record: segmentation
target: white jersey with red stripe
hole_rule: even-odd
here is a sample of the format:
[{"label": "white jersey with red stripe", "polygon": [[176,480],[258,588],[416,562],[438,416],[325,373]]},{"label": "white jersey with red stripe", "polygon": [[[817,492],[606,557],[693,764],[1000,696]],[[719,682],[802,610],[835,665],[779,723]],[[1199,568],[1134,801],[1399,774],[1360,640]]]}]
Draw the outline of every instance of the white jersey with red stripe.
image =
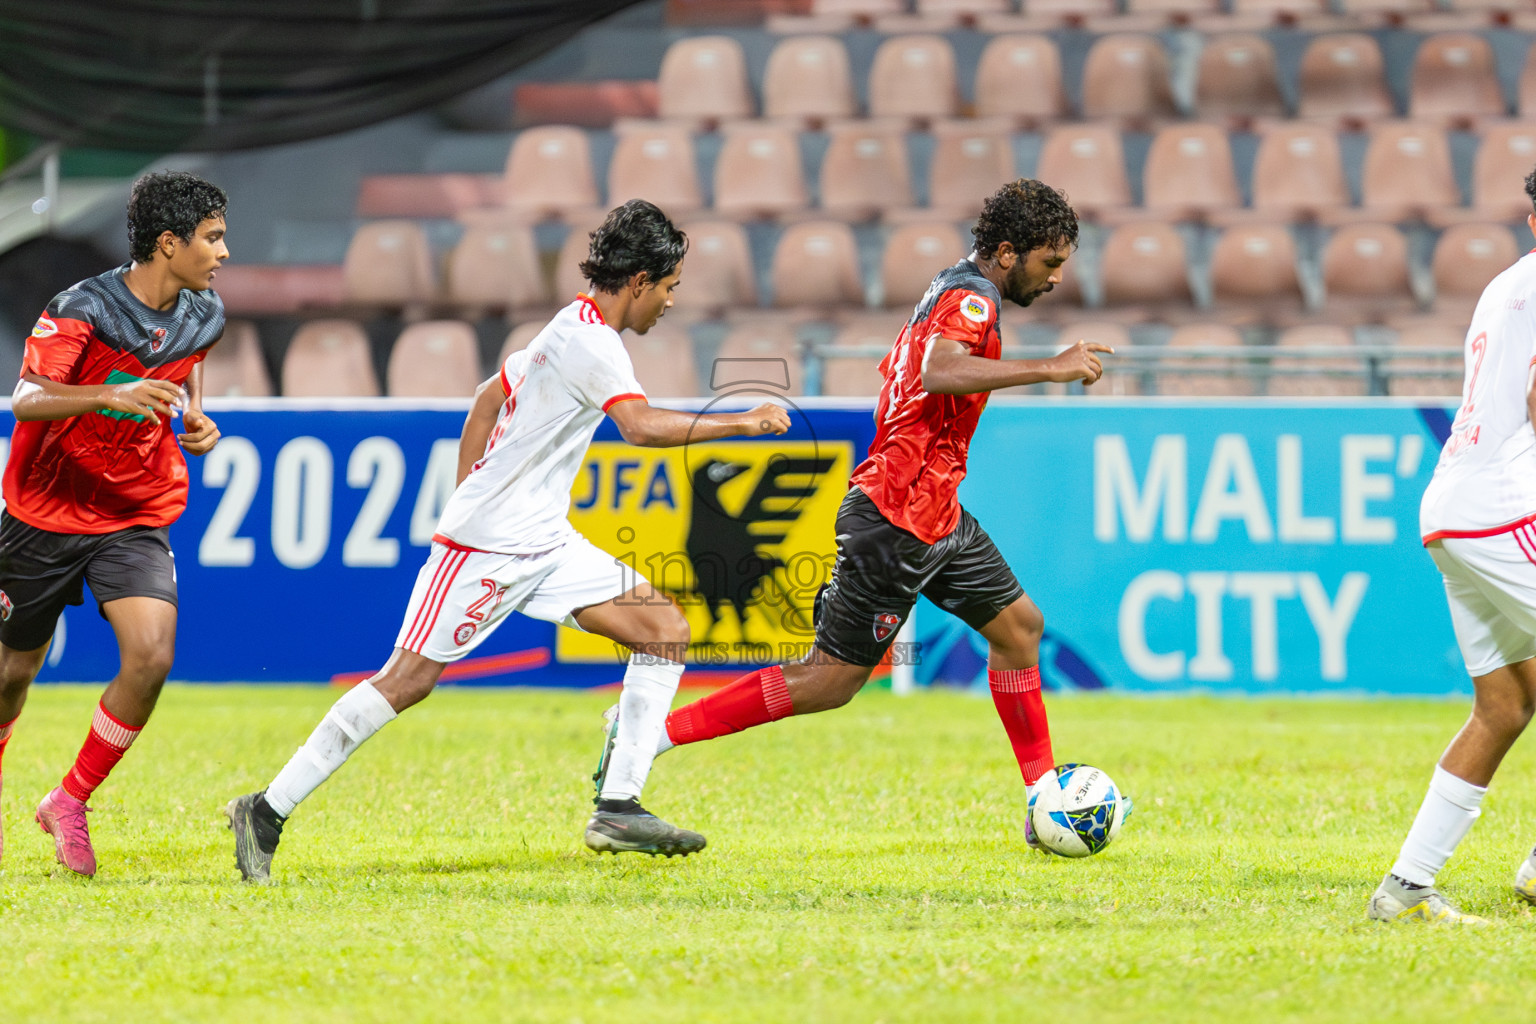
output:
[{"label": "white jersey with red stripe", "polygon": [[611,407],[621,401],[646,398],[618,332],[605,323],[596,305],[584,294],[560,311],[522,352],[510,355],[501,370],[502,383],[508,395],[487,442],[485,453],[446,503],[437,528],[437,538],[463,548],[508,554],[530,554],[552,550],[576,534],[568,519],[571,490],[598,425]]},{"label": "white jersey with red stripe", "polygon": [[1485,537],[1507,532],[1536,520],[1536,440],[1527,405],[1532,368],[1536,363],[1536,255],[1533,251],[1491,281],[1479,299],[1465,340],[1465,371],[1462,403],[1420,506],[1420,531],[1425,544],[1443,538]]}]

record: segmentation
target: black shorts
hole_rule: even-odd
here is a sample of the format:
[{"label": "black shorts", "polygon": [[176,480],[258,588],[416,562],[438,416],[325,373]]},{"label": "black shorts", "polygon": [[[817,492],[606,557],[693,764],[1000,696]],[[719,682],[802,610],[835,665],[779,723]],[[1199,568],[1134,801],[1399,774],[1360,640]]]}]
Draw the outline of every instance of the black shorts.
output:
[{"label": "black shorts", "polygon": [[4,513],[0,513],[0,643],[14,650],[31,651],[49,642],[64,606],[83,604],[82,583],[88,583],[98,605],[124,597],[146,596],[177,604],[175,567],[166,527],[136,526],[105,534],[64,534],[38,529]]},{"label": "black shorts", "polygon": [[815,612],[816,646],[842,661],[867,666],[877,665],[921,594],[978,630],[987,624],[1025,593],[998,549],[974,518],[962,509],[960,522],[952,532],[932,545],[890,523],[861,489],[852,487],[840,507],[836,522],[836,558],[831,579],[817,596]]}]

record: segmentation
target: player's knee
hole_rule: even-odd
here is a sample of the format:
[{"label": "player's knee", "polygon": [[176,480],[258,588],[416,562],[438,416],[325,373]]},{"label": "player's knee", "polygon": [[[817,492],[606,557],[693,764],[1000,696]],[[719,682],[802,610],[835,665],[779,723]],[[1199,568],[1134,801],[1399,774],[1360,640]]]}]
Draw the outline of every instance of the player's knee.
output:
[{"label": "player's knee", "polygon": [[124,676],[129,677],[142,684],[158,687],[168,677],[174,662],[174,643],[160,643],[124,650],[122,654],[122,672]]},{"label": "player's knee", "polygon": [[18,697],[25,691],[34,679],[39,667],[38,663],[32,659],[12,658],[0,658],[0,691],[8,701]]}]

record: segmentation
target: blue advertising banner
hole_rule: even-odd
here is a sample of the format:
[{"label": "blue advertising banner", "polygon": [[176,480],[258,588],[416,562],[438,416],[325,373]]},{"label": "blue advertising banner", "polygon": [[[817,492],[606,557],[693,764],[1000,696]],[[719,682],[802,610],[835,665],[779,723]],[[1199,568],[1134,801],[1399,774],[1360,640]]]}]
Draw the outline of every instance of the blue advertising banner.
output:
[{"label": "blue advertising banner", "polygon": [[[1451,410],[1374,401],[1354,404],[1182,403],[1094,401],[995,402],[981,419],[961,500],[993,537],[1046,618],[1042,673],[1055,686],[1153,691],[1353,691],[1425,694],[1471,691],[1456,649],[1439,574],[1418,540],[1418,505],[1449,427]],[[917,680],[966,683],[984,671],[985,646],[979,637],[926,604],[916,622],[923,656]]]}]

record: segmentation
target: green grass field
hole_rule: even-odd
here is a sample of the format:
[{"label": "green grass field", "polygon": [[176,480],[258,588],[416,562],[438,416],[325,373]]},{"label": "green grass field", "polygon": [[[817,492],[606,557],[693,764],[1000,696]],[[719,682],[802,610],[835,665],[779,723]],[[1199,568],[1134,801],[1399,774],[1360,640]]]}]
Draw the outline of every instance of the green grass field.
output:
[{"label": "green grass field", "polygon": [[1069,863],[1022,849],[1023,789],[989,700],[947,693],[904,698],[869,691],[848,708],[673,752],[660,759],[645,800],[655,811],[709,835],[710,848],[689,860],[594,856],[580,845],[600,712],[612,695],[444,689],[370,742],[289,824],[268,890],[239,883],[221,804],[270,778],[337,694],[324,688],[168,687],[155,721],[92,803],[100,873],[92,882],[64,876],[30,810],[68,765],[88,724],[95,688],[37,687],[6,756],[4,779],[5,860],[0,869],[0,1017],[7,1021],[1002,1021],[1528,1019],[1536,1013],[1536,917],[1509,896],[1509,876],[1536,836],[1533,749],[1515,750],[1442,886],[1494,925],[1478,931],[1377,926],[1362,919],[1365,900],[1396,851],[1438,752],[1466,712],[1462,702],[1246,701],[1064,697],[1051,702],[1057,757],[1101,764],[1136,798],[1136,813],[1118,841],[1099,857]]}]

